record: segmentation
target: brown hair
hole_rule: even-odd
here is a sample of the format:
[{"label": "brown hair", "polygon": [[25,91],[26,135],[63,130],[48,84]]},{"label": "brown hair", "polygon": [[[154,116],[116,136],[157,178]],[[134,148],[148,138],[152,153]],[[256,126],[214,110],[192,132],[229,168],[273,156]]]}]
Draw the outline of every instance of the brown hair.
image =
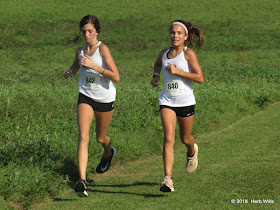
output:
[{"label": "brown hair", "polygon": [[204,41],[204,35],[202,31],[198,28],[190,23],[191,22],[186,22],[182,20],[176,20],[171,23],[176,22],[180,22],[184,24],[187,28],[188,30],[188,37],[186,41],[184,42],[191,48],[195,48],[199,49],[203,43]]},{"label": "brown hair", "polygon": [[85,25],[89,23],[93,24],[94,28],[96,29],[97,33],[100,33],[101,28],[100,25],[99,21],[97,17],[93,15],[86,15],[88,16],[84,16],[81,20],[79,25],[80,29]]}]

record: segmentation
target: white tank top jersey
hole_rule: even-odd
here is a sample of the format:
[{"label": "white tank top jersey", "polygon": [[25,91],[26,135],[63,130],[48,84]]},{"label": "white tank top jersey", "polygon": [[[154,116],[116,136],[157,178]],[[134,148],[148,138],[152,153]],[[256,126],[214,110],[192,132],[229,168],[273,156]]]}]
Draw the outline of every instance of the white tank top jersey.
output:
[{"label": "white tank top jersey", "polygon": [[[116,89],[112,81],[99,73],[95,70],[84,66],[80,64],[80,73],[79,86],[78,88],[80,93],[81,93],[97,102],[102,103],[109,103],[115,101],[116,97]],[[91,57],[94,63],[106,69],[108,69],[107,65],[106,64],[100,54],[99,49],[101,43],[99,40],[98,47],[94,53]],[[78,56],[79,60],[84,54],[84,50],[84,46]]]},{"label": "white tank top jersey", "polygon": [[159,105],[165,105],[173,107],[181,107],[194,105],[196,103],[194,94],[193,93],[192,82],[189,80],[177,75],[170,74],[167,70],[166,66],[170,63],[174,64],[177,68],[190,73],[192,72],[191,68],[186,60],[184,54],[184,50],[188,49],[187,48],[186,46],[185,49],[178,55],[175,58],[169,59],[168,56],[169,49],[165,52],[162,58],[163,83],[163,88],[159,96]]}]

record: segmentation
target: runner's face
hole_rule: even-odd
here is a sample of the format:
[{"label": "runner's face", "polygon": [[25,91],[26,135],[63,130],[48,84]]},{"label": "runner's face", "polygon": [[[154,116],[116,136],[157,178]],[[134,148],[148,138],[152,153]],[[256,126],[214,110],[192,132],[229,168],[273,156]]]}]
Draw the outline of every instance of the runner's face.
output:
[{"label": "runner's face", "polygon": [[174,25],[172,26],[171,27],[170,32],[170,36],[171,42],[173,47],[176,47],[184,45],[184,43],[188,36],[185,31],[183,27],[179,25]]},{"label": "runner's face", "polygon": [[81,28],[81,31],[84,38],[87,43],[92,43],[96,42],[96,39],[98,34],[93,24],[89,23],[85,25]]}]

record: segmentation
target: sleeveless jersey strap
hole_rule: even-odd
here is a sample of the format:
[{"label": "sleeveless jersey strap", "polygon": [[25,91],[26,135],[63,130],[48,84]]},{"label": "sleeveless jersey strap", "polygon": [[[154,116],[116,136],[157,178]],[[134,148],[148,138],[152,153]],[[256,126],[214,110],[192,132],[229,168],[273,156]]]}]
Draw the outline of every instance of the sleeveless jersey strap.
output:
[{"label": "sleeveless jersey strap", "polygon": [[168,54],[171,48],[169,48],[165,51],[164,56],[168,59],[169,59],[168,56]]}]

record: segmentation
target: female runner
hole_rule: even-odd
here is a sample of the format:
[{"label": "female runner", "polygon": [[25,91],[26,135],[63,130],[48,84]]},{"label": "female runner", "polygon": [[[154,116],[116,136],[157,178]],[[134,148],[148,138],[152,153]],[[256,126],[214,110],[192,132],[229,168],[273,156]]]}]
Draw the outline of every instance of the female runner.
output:
[{"label": "female runner", "polygon": [[[170,38],[172,47],[161,51],[154,65],[154,75],[151,84],[153,87],[157,87],[160,79],[160,72],[163,71],[163,88],[159,96],[160,113],[164,132],[164,141],[163,152],[164,170],[165,176],[159,191],[168,192],[175,191],[172,179],[172,174],[174,159],[174,153],[175,133],[176,121],[178,121],[180,133],[181,142],[187,146],[187,155],[186,172],[191,173],[196,170],[198,163],[198,146],[194,143],[194,139],[191,133],[194,119],[195,99],[192,86],[192,82],[203,83],[203,75],[196,54],[190,47],[195,47],[199,48],[203,42],[203,35],[201,31],[190,23],[180,20],[175,20],[170,27]],[[190,48],[186,47],[185,44],[189,45]]]},{"label": "female runner", "polygon": [[69,70],[65,71],[63,76],[66,78],[75,74],[80,68],[79,91],[77,113],[79,132],[78,157],[78,163],[80,180],[75,184],[74,189],[77,192],[82,196],[88,196],[87,190],[86,173],[88,158],[88,148],[90,127],[94,116],[96,120],[96,137],[98,142],[102,144],[104,151],[103,156],[100,163],[95,170],[99,173],[103,173],[109,169],[112,160],[116,154],[116,149],[111,146],[111,139],[106,135],[113,115],[114,103],[116,96],[116,91],[113,82],[119,82],[120,79],[118,71],[109,49],[107,46],[98,40],[98,35],[100,32],[100,24],[98,18],[92,15],[87,15],[80,20],[80,30],[84,39],[85,39],[86,45],[77,49],[74,61]]}]

